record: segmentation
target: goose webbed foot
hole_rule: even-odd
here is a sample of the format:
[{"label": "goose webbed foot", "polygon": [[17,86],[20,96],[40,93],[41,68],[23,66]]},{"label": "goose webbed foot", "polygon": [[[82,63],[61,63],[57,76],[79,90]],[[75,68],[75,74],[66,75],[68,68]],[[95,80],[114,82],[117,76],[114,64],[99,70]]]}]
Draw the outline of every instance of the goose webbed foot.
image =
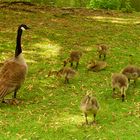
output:
[{"label": "goose webbed foot", "polygon": [[4,99],[3,98],[2,103],[6,103]]},{"label": "goose webbed foot", "polygon": [[19,100],[15,98],[13,99],[8,99],[2,100],[2,104],[3,103],[11,105],[17,105],[21,103],[23,101],[19,101]]}]

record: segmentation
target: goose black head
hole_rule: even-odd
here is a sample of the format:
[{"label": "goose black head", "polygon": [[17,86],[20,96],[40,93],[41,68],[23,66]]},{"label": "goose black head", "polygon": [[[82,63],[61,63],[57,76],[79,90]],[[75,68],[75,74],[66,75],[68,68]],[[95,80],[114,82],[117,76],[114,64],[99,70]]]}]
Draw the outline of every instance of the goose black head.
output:
[{"label": "goose black head", "polygon": [[24,30],[30,29],[27,25],[23,24],[22,23],[19,27],[19,29]]}]

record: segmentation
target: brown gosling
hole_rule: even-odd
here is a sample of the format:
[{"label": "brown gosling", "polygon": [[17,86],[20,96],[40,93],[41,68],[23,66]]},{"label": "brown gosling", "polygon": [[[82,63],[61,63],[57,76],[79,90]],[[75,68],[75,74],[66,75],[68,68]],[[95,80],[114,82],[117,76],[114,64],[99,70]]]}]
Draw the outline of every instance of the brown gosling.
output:
[{"label": "brown gosling", "polygon": [[69,63],[71,64],[71,68],[72,67],[74,62],[76,62],[76,64],[75,68],[77,69],[79,64],[80,59],[82,55],[82,52],[81,52],[77,50],[74,50],[70,52],[70,54],[69,59],[68,57],[65,61],[64,59],[64,66],[68,65],[66,64]]},{"label": "brown gosling", "polygon": [[102,56],[104,57],[103,60],[107,59],[106,58],[107,53],[108,51],[108,47],[106,45],[102,44],[97,46],[97,50],[100,60]]},{"label": "brown gosling", "polygon": [[123,74],[127,76],[125,77],[127,77],[129,82],[131,81],[129,80],[134,80],[134,85],[136,85],[136,82],[137,80],[140,76],[140,68],[134,65],[129,65],[125,67],[121,72]]},{"label": "brown gosling", "polygon": [[76,74],[75,70],[71,69],[73,68],[68,67],[64,67],[58,71],[57,74],[58,77],[63,77],[61,76],[65,77],[65,79],[64,83],[69,83],[69,79],[73,78]]},{"label": "brown gosling", "polygon": [[88,118],[87,120],[88,115],[92,114],[93,116],[93,123],[97,122],[95,121],[96,115],[99,109],[99,104],[96,98],[97,97],[94,97],[90,95],[86,95],[85,98],[84,96],[81,102],[80,108],[83,113],[84,113],[85,119],[86,124],[88,124]]},{"label": "brown gosling", "polygon": [[54,70],[52,71],[51,69],[48,73],[48,77],[53,76],[51,75],[57,76],[58,75],[58,71]]},{"label": "brown gosling", "polygon": [[91,71],[97,72],[106,68],[107,66],[107,62],[103,61],[93,61],[89,63],[87,67],[88,70],[93,70]]},{"label": "brown gosling", "polygon": [[15,52],[15,56],[12,58],[6,61],[3,65],[0,71],[0,98],[4,103],[4,97],[9,94],[9,93],[14,92],[13,99],[13,101],[16,97],[17,92],[20,88],[25,79],[25,78],[27,71],[28,68],[25,60],[22,54],[21,41],[21,37],[23,30],[29,29],[30,28],[23,24],[21,24],[18,28],[17,32],[16,47]]},{"label": "brown gosling", "polygon": [[123,102],[126,96],[126,91],[128,87],[128,81],[127,77],[123,74],[119,73],[116,73],[112,74],[112,82],[113,94],[114,96],[115,90],[117,87],[119,89],[121,93],[122,101]]}]

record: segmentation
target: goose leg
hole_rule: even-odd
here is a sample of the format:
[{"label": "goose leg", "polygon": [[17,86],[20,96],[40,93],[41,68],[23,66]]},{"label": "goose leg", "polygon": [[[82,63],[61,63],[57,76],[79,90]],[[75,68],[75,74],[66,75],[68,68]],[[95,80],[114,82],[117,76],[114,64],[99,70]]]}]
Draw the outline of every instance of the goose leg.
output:
[{"label": "goose leg", "polygon": [[85,118],[86,124],[88,124],[87,113],[85,113]]},{"label": "goose leg", "polygon": [[15,89],[13,97],[13,99],[15,99],[17,94],[18,89],[19,88]]},{"label": "goose leg", "polygon": [[2,102],[2,103],[6,103],[3,97]]},{"label": "goose leg", "polygon": [[71,62],[71,68],[73,66],[73,62]]}]

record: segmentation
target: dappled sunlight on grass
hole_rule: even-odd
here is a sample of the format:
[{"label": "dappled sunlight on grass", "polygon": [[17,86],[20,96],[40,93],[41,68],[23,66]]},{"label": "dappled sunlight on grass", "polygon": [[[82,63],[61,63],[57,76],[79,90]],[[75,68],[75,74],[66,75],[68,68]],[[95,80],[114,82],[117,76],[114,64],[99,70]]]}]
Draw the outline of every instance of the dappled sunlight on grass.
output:
[{"label": "dappled sunlight on grass", "polygon": [[[0,109],[1,115],[1,119],[0,123],[1,127],[1,139],[51,139],[55,140],[64,139],[68,140],[103,139],[118,139],[132,139],[136,136],[139,137],[139,127],[134,125],[140,123],[139,117],[140,113],[138,112],[140,108],[139,97],[140,92],[139,87],[139,80],[135,89],[130,85],[128,90],[126,102],[122,103],[119,94],[117,98],[112,99],[111,77],[111,73],[118,72],[129,63],[129,55],[133,54],[134,57],[133,62],[139,66],[140,59],[139,58],[140,51],[139,42],[139,36],[140,32],[139,27],[140,20],[139,13],[126,14],[117,11],[110,14],[101,11],[81,9],[65,9],[36,6],[23,6],[13,4],[2,9],[0,29],[2,31],[0,34],[0,52],[1,50],[0,63],[14,56],[16,31],[19,24],[24,23],[30,26],[31,30],[24,33],[22,37],[23,54],[27,63],[29,68],[25,83],[19,91],[17,97],[23,99],[23,103],[17,107],[4,104],[2,104]],[[48,77],[48,72],[51,70],[59,70],[63,65],[63,60],[68,58],[70,50],[78,50],[83,52],[77,71],[77,75],[72,79],[70,79],[70,84],[64,84],[64,77],[58,77],[54,76]],[[97,124],[93,126],[89,125],[82,125],[85,121],[84,112],[83,114],[79,107],[81,98],[85,95],[87,91],[92,91],[100,102],[100,109],[96,119]],[[109,66],[105,70],[98,72],[87,71],[87,64],[92,59],[100,60],[97,51],[97,44],[106,44],[109,48],[106,60],[105,60]],[[93,115],[88,115],[88,121],[92,123]],[[12,93],[7,97],[11,98]],[[124,138],[124,132],[126,137]]]},{"label": "dappled sunlight on grass", "polygon": [[33,44],[31,49],[30,47],[29,50],[24,50],[23,53],[26,59],[26,62],[29,63],[37,63],[41,61],[43,60],[41,59],[46,60],[48,58],[57,57],[60,53],[61,46],[59,46],[59,45],[55,43],[50,41],[51,40],[44,40],[46,41],[42,41],[38,43]]},{"label": "dappled sunlight on grass", "polygon": [[59,53],[59,51],[61,47],[57,44],[55,44],[49,41],[43,41],[45,42],[41,41],[43,42],[37,43],[35,44],[35,48],[38,49],[38,54],[43,56],[44,55],[49,58],[50,57],[57,56]]},{"label": "dappled sunlight on grass", "polygon": [[[84,121],[83,116],[82,117],[79,113],[79,115],[69,114],[65,114],[63,113],[62,115],[58,117],[54,117],[52,121],[53,122],[55,122],[55,127],[64,127],[66,124],[67,126],[70,125],[68,126],[75,125],[82,125],[83,121]],[[51,125],[51,127],[53,127],[52,123],[50,123]]]},{"label": "dappled sunlight on grass", "polygon": [[125,18],[109,17],[101,16],[89,16],[86,18],[97,20],[97,21],[108,22],[122,24],[140,24],[140,19],[136,18],[137,19],[129,18],[125,19]]}]

